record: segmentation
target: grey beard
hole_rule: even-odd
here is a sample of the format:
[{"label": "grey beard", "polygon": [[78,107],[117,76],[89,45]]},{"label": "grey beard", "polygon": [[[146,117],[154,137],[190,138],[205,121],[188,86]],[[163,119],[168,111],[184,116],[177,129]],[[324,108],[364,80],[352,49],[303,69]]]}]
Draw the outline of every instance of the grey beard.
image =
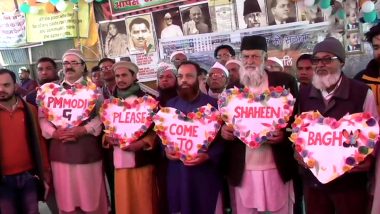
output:
[{"label": "grey beard", "polygon": [[312,85],[316,88],[320,90],[325,90],[329,88],[338,82],[339,78],[340,78],[341,72],[335,72],[337,73],[329,74],[322,76],[315,74],[314,75],[312,81]]},{"label": "grey beard", "polygon": [[265,75],[264,65],[260,65],[260,67],[254,67],[254,66],[247,68],[249,69],[244,68],[239,70],[240,76],[240,83],[248,87],[259,87],[263,82]]}]

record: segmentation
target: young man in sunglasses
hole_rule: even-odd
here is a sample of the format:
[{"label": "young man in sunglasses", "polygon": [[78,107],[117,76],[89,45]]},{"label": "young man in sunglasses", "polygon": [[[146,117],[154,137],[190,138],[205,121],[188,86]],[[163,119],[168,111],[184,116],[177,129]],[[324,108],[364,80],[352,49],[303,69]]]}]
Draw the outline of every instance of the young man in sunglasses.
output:
[{"label": "young man in sunglasses", "polygon": [[[313,55],[311,61],[313,66],[314,74],[312,80],[312,84],[300,87],[299,96],[297,100],[299,109],[299,113],[311,111],[318,111],[325,117],[331,117],[338,120],[347,114],[365,112],[369,112],[378,120],[378,115],[373,94],[369,87],[358,81],[347,78],[343,73],[342,69],[345,62],[345,50],[341,43],[333,37],[329,37],[314,46]],[[370,154],[363,162],[348,172],[332,181],[325,184],[320,183],[314,176],[305,164],[300,164],[306,167],[302,171],[306,209],[307,214],[332,213],[364,213],[368,209],[369,197],[367,190],[368,181],[367,174],[373,158]],[[327,157],[332,154],[326,154]]]}]

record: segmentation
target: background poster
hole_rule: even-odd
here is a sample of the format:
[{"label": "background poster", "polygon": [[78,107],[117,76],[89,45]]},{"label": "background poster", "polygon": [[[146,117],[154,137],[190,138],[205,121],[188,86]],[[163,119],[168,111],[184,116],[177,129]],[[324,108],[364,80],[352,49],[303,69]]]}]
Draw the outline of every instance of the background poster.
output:
[{"label": "background poster", "polygon": [[156,45],[152,23],[151,16],[150,14],[144,14],[146,15],[130,16],[126,18],[126,23],[128,39],[128,45],[130,54],[148,53],[156,51]]},{"label": "background poster", "polygon": [[103,53],[103,56],[110,58],[113,58],[125,56],[129,56],[128,45],[128,38],[126,32],[126,24],[124,19],[119,19],[121,20],[116,20],[104,22],[100,22],[99,25],[100,34]]},{"label": "background poster", "polygon": [[[43,6],[35,6],[39,7],[41,12],[37,14],[27,14],[26,19],[27,41],[30,42],[39,42],[56,40],[68,38],[77,37],[77,27],[75,21],[75,16],[73,8],[73,3],[67,2],[68,6],[65,12],[55,13],[49,13],[45,12]],[[88,38],[89,26],[89,4],[84,1],[79,1],[79,11],[78,15],[79,23],[79,36],[84,38]]]},{"label": "background poster", "polygon": [[179,36],[183,36],[182,26],[179,8],[177,7],[175,8],[171,8],[171,9],[154,12],[152,14],[153,17],[156,34],[158,39],[175,38]]},{"label": "background poster", "polygon": [[208,6],[208,5],[207,1],[206,3],[196,4],[189,6],[180,7],[181,15],[182,22],[184,35],[193,35],[207,33],[211,33],[212,31],[211,19]]},{"label": "background poster", "polygon": [[[266,0],[268,19],[268,25],[275,25],[292,23],[297,21],[297,12],[295,4],[295,2],[291,0]],[[281,18],[282,19],[277,21],[282,21],[282,23],[276,23],[275,17]]]},{"label": "background poster", "polygon": [[236,28],[234,8],[233,4],[224,4],[226,5],[209,6],[211,19],[212,23],[212,31],[215,32],[229,32],[235,30]]},{"label": "background poster", "polygon": [[[244,29],[248,28],[247,24],[248,20],[249,21],[253,22],[255,26],[253,27],[261,27],[266,26],[268,25],[267,16],[267,10],[265,0],[236,0],[236,8],[238,20],[239,29]],[[247,23],[246,21],[244,17],[244,12],[248,14],[246,15],[252,16],[249,20],[247,16]],[[257,12],[260,11],[262,12]]]},{"label": "background poster", "polygon": [[143,82],[152,81],[157,79],[156,69],[159,59],[158,53],[156,52],[151,52],[153,53],[143,54],[139,54],[133,55],[130,57],[132,62],[136,64],[138,66],[139,70],[137,75],[139,82]]},{"label": "background poster", "polygon": [[160,5],[165,4],[171,4],[177,2],[184,1],[182,0],[109,0],[109,2],[111,10],[113,16],[115,16],[138,10],[146,9],[151,7]]}]

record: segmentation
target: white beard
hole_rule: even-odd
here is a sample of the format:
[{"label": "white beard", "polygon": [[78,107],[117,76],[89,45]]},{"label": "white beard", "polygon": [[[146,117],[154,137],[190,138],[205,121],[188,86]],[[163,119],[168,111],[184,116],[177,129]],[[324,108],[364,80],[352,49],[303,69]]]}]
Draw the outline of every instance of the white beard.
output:
[{"label": "white beard", "polygon": [[341,75],[341,72],[335,72],[337,73],[329,74],[321,76],[314,73],[312,81],[312,85],[316,88],[320,90],[325,90],[337,83]]},{"label": "white beard", "polygon": [[240,81],[244,86],[251,87],[256,88],[254,87],[259,87],[263,82],[265,75],[264,65],[263,64],[259,66],[261,67],[251,66],[244,67],[241,69],[239,69]]}]

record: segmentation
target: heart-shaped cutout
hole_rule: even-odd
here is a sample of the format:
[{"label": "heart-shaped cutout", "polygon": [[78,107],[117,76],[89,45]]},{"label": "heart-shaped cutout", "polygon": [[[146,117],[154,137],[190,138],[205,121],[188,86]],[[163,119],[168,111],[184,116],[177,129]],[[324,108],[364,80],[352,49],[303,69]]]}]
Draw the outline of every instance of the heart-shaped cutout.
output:
[{"label": "heart-shaped cutout", "polygon": [[321,183],[325,184],[335,179],[351,169],[365,159],[373,150],[378,139],[379,131],[379,127],[377,121],[367,113],[358,113],[345,116],[339,120],[335,120],[334,118],[324,117],[318,112],[304,112],[296,118],[292,126],[292,133],[290,140],[295,143],[295,150],[299,153],[314,175]]},{"label": "heart-shaped cutout", "polygon": [[181,161],[194,159],[199,152],[205,152],[214,140],[221,126],[222,121],[221,120],[219,111],[209,104],[199,108],[195,111],[191,112],[186,115],[177,109],[169,107],[162,108],[154,117],[155,127],[156,132],[161,139],[163,144],[173,151],[179,153]]},{"label": "heart-shaped cutout", "polygon": [[119,140],[118,144],[119,144],[121,148],[125,147],[139,139],[149,128],[153,122],[152,117],[158,105],[158,101],[147,95],[139,98],[133,97],[129,97],[126,99],[113,98],[105,100],[99,112],[100,118],[105,126],[105,131],[106,135],[115,139]]},{"label": "heart-shaped cutout", "polygon": [[43,85],[38,89],[37,94],[36,101],[39,107],[42,111],[46,118],[50,121],[57,127],[65,128],[70,127],[78,126],[89,117],[96,104],[96,101],[100,95],[95,84],[89,80],[85,80],[80,83],[75,84],[71,89],[64,89],[62,86],[55,83],[47,83]]},{"label": "heart-shaped cutout", "polygon": [[221,95],[218,101],[219,109],[222,115],[222,119],[228,124],[232,124],[235,131],[234,135],[251,148],[258,148],[259,146],[267,141],[267,137],[274,131],[286,127],[288,121],[293,111],[293,107],[295,101],[289,91],[281,87],[272,87],[260,94],[254,93],[251,89],[246,87],[247,88],[234,88],[224,91]]}]

